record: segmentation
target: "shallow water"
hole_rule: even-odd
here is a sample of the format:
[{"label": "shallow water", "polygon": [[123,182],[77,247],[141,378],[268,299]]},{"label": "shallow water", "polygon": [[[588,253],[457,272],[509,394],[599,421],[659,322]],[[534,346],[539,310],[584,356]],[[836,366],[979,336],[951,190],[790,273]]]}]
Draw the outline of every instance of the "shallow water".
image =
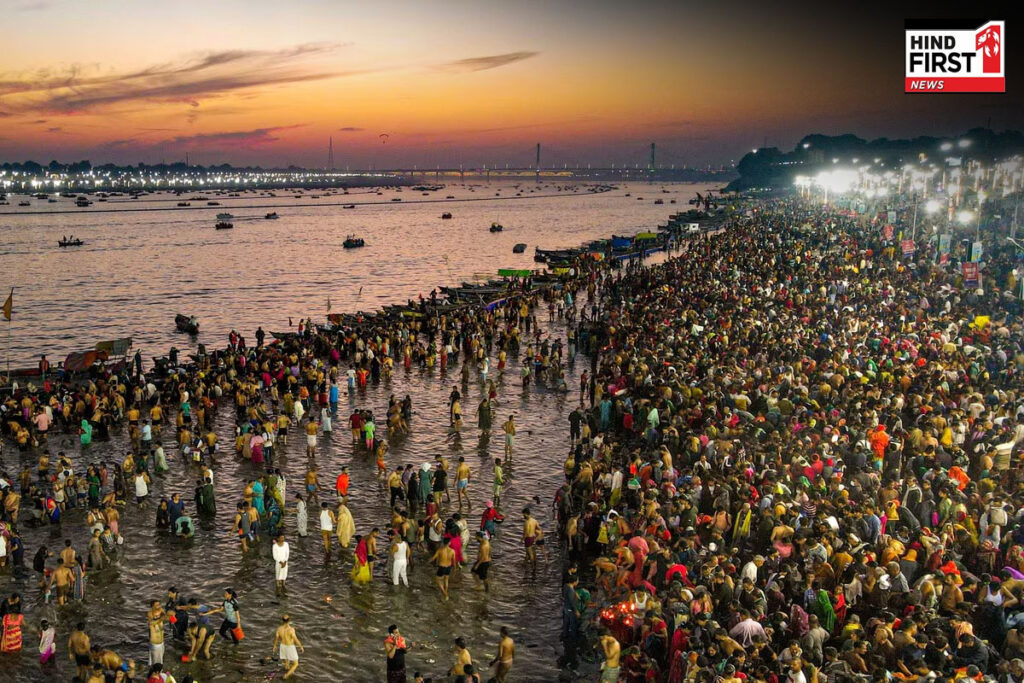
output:
[{"label": "shallow water", "polygon": [[[238,591],[246,640],[236,648],[218,640],[212,662],[171,666],[177,677],[189,672],[202,681],[266,680],[276,669],[270,657],[273,630],[288,611],[307,650],[301,657],[298,680],[384,680],[383,644],[388,624],[397,622],[414,645],[407,658],[408,668],[442,680],[453,661],[452,638],[462,635],[477,663],[486,664],[495,653],[500,625],[509,626],[518,645],[513,680],[550,680],[558,676],[560,617],[559,556],[549,501],[559,484],[568,439],[566,422],[586,360],[576,360],[567,397],[535,386],[523,390],[513,361],[500,385],[495,437],[483,440],[472,416],[483,389],[474,370],[463,400],[466,422],[461,443],[447,440],[447,396],[459,373],[397,369],[392,380],[343,397],[333,436],[322,440],[316,456],[322,482],[330,492],[341,464],[349,464],[353,482],[350,503],[359,534],[389,523],[387,494],[376,481],[374,458],[352,446],[344,417],[356,406],[383,414],[389,395],[411,394],[414,410],[410,435],[393,440],[388,465],[433,461],[435,454],[464,455],[473,470],[471,529],[477,529],[483,501],[491,496],[491,462],[503,452],[499,425],[513,412],[520,428],[502,507],[509,518],[493,545],[492,591],[477,590],[469,572],[452,579],[452,601],[442,603],[425,557],[415,556],[408,589],[392,587],[384,578],[387,564],[379,561],[372,585],[353,589],[348,576],[351,564],[336,557],[325,564],[314,510],[310,507],[310,538],[296,539],[293,515],[285,522],[292,555],[287,597],[276,599],[269,540],[243,558],[230,530],[234,506],[253,467],[231,456],[232,411],[221,410],[216,429],[226,450],[214,468],[219,511],[215,521],[198,523],[196,538],[186,542],[155,533],[155,502],[129,506],[122,515],[123,554],[116,567],[90,574],[87,602],[58,609],[42,603],[33,579],[13,580],[9,572],[0,575],[0,595],[20,590],[27,606],[26,647],[21,657],[0,656],[0,679],[53,680],[36,664],[34,631],[41,617],[56,621],[60,678],[70,678],[65,643],[71,625],[83,616],[94,641],[144,665],[148,648],[144,614],[150,599],[164,599],[168,585],[215,604],[228,585]],[[54,360],[103,339],[132,335],[146,357],[164,354],[171,344],[190,349],[196,342],[174,332],[173,317],[177,310],[197,315],[203,326],[197,341],[221,347],[231,327],[249,336],[259,323],[267,330],[287,329],[287,315],[323,318],[329,295],[333,311],[372,309],[504,267],[534,267],[533,248],[571,247],[590,239],[650,228],[684,206],[697,186],[633,186],[602,194],[475,202],[413,203],[428,198],[414,192],[356,195],[350,201],[403,198],[403,202],[357,206],[355,211],[277,196],[279,221],[267,221],[246,205],[267,204],[267,198],[219,199],[223,207],[175,210],[176,197],[159,197],[145,205],[174,211],[105,213],[97,209],[139,208],[138,202],[96,204],[78,214],[0,215],[0,285],[15,284],[14,366],[29,364],[43,350]],[[519,510],[530,503],[549,538],[550,561],[532,576],[523,564]],[[82,553],[88,537],[80,514],[71,512],[60,529],[23,527],[27,564],[42,542],[54,549],[67,536]],[[51,440],[51,451],[67,449],[79,471],[92,461],[123,459],[125,439],[118,433],[81,451],[76,440],[61,436]],[[151,500],[180,491],[190,512],[195,470],[168,448],[171,471],[153,481]],[[297,491],[305,470],[304,440],[293,437],[276,464],[287,475],[289,495]],[[469,187],[452,186],[433,195],[466,198],[516,194],[511,184]],[[12,474],[34,458],[7,445],[3,466]],[[213,231],[213,215],[222,210],[236,215],[234,231]],[[88,242],[77,250],[57,250],[54,240],[72,232]],[[368,241],[364,249],[343,251],[339,242],[355,231]],[[486,231],[493,219],[506,225],[503,234]],[[510,253],[517,241],[530,245],[525,255]],[[172,664],[179,653],[169,643],[165,662]],[[551,332],[564,338],[564,327],[556,322]],[[437,218],[444,209],[455,214],[451,221]],[[475,542],[466,553],[471,563],[476,554]]]}]

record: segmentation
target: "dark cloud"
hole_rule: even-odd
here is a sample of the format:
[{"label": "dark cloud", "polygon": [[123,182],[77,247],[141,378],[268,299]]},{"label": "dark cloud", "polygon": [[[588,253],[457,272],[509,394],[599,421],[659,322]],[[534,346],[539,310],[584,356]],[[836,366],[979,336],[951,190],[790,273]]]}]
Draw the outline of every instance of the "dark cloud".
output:
[{"label": "dark cloud", "polygon": [[216,133],[208,133],[189,135],[181,135],[156,143],[161,145],[192,146],[201,145],[213,148],[254,146],[272,143],[280,139],[276,134],[281,131],[304,127],[304,123],[295,125],[271,127],[240,131],[231,131]]},{"label": "dark cloud", "polygon": [[200,100],[255,88],[333,78],[357,73],[327,69],[317,65],[317,59],[339,49],[339,44],[306,44],[280,50],[231,50],[208,53],[179,62],[154,65],[133,72],[96,74],[97,67],[70,66],[60,70],[46,69],[0,80],[0,97],[7,97],[7,108],[13,111],[68,114],[100,109],[116,108],[148,102],[182,103],[193,108],[200,106]]},{"label": "dark cloud", "polygon": [[133,147],[139,144],[138,138],[126,138],[124,139],[117,139],[108,141],[103,143],[102,147],[107,148],[114,148]]},{"label": "dark cloud", "polygon": [[449,71],[464,72],[480,71],[497,68],[534,57],[540,53],[533,51],[518,51],[503,54],[462,59],[442,64],[441,68]]},{"label": "dark cloud", "polygon": [[348,126],[337,129],[340,132],[360,132],[365,130],[364,128]]}]

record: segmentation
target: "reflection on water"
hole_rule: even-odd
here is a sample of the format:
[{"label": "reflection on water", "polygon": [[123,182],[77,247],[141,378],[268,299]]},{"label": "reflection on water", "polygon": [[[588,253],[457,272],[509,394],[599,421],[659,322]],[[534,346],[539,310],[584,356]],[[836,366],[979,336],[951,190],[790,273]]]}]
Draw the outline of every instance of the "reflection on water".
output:
[{"label": "reflection on water", "polygon": [[[658,224],[675,208],[624,198],[621,190],[602,195],[449,204],[454,219],[440,221],[438,204],[278,209],[279,221],[235,219],[234,231],[213,231],[213,209],[206,218],[180,211],[38,216],[0,216],[0,270],[15,287],[14,364],[28,364],[42,350],[56,358],[100,340],[132,335],[147,357],[195,344],[172,330],[176,311],[194,314],[203,322],[198,341],[219,347],[232,327],[250,337],[258,324],[269,330],[287,329],[288,316],[322,319],[329,296],[333,311],[373,308],[507,267],[533,267],[532,247],[555,248]],[[0,575],[0,592],[21,591],[26,604],[25,650],[20,658],[0,657],[0,680],[52,680],[37,665],[34,634],[41,617],[57,622],[61,678],[71,677],[64,644],[73,622],[84,618],[93,641],[145,665],[147,649],[145,614],[150,599],[163,599],[169,586],[214,603],[229,585],[238,592],[246,638],[237,648],[218,640],[213,661],[182,665],[170,644],[165,659],[179,677],[190,672],[201,681],[267,680],[278,669],[270,660],[273,630],[287,610],[306,646],[298,673],[304,680],[384,680],[383,642],[388,624],[397,622],[414,645],[407,658],[409,669],[442,678],[453,662],[452,638],[463,635],[476,662],[487,663],[496,651],[499,627],[509,625],[517,642],[515,680],[550,680],[558,675],[560,619],[558,543],[548,543],[552,562],[531,576],[523,564],[519,511],[528,503],[550,536],[554,530],[550,500],[562,480],[561,467],[568,444],[566,421],[572,398],[518,382],[518,363],[512,362],[500,384],[496,426],[513,413],[520,429],[503,504],[508,519],[493,545],[492,592],[477,591],[469,571],[452,579],[453,600],[441,602],[425,557],[415,556],[409,574],[411,589],[395,588],[385,579],[386,562],[377,563],[375,581],[366,588],[351,587],[348,563],[336,558],[325,564],[314,511],[310,512],[310,538],[297,539],[292,515],[285,523],[292,554],[287,597],[276,598],[269,539],[243,559],[230,529],[234,505],[253,469],[225,452],[214,469],[218,501],[217,519],[198,522],[196,538],[185,542],[155,532],[155,500],[141,507],[130,503],[120,522],[126,542],[119,565],[90,575],[87,602],[58,608],[43,603],[33,579]],[[447,396],[459,373],[398,369],[391,381],[343,397],[334,434],[321,442],[317,458],[322,481],[329,489],[342,464],[349,464],[353,483],[349,500],[359,533],[388,524],[388,497],[375,478],[375,459],[353,446],[343,418],[355,406],[385,413],[388,396],[410,394],[415,408],[409,435],[393,439],[388,466],[432,461],[436,454],[465,455],[473,471],[471,529],[477,529],[483,501],[491,496],[491,462],[503,452],[501,438],[483,439],[470,418],[460,444],[447,439]],[[68,514],[62,528],[24,528],[27,563],[43,542],[54,549],[66,536],[84,553],[88,536],[80,511]],[[121,461],[126,439],[117,433],[82,452],[75,438],[54,437],[50,449],[68,451],[78,471],[99,460]],[[172,470],[154,479],[151,500],[177,492],[191,505],[195,469],[168,447]],[[275,463],[288,479],[289,495],[298,491],[307,464],[302,439],[293,439]],[[13,474],[35,460],[7,445],[3,466]],[[482,387],[474,370],[463,400],[468,415],[480,400]],[[232,443],[231,410],[221,410],[216,429],[223,445]],[[79,250],[56,250],[55,239],[72,232],[87,241]],[[365,237],[367,248],[343,251],[339,244],[349,232]],[[218,208],[244,218],[252,198]],[[578,396],[578,377],[586,360],[579,360],[570,377],[570,397]],[[670,186],[680,205],[692,195],[692,186]],[[467,188],[446,188],[442,193],[472,198]],[[503,234],[486,231],[493,219],[506,225]],[[525,255],[511,254],[517,241],[531,245]],[[552,334],[564,337],[564,328],[556,323]]]}]

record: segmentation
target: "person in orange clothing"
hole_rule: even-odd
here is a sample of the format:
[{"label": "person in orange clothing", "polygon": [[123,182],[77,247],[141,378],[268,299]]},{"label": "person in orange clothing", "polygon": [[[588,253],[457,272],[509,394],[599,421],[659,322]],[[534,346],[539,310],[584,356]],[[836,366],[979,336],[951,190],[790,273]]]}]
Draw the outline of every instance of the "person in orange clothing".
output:
[{"label": "person in orange clothing", "polygon": [[886,433],[884,425],[879,424],[874,432],[870,433],[868,437],[869,443],[874,454],[874,459],[876,462],[879,469],[884,458],[885,451],[890,442],[890,436]]},{"label": "person in orange clothing", "polygon": [[341,502],[345,502],[347,496],[350,483],[350,480],[347,466],[342,466],[341,472],[336,479],[336,491],[338,498]]}]

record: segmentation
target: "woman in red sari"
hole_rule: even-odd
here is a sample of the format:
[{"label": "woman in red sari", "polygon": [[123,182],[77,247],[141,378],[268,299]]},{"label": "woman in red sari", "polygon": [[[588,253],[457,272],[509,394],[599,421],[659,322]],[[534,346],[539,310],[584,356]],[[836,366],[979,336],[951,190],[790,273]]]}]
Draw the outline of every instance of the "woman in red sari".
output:
[{"label": "woman in red sari", "polygon": [[19,652],[22,648],[22,627],[25,619],[19,610],[10,612],[4,616],[2,621],[3,629],[2,641],[0,641],[0,652],[7,653]]}]

